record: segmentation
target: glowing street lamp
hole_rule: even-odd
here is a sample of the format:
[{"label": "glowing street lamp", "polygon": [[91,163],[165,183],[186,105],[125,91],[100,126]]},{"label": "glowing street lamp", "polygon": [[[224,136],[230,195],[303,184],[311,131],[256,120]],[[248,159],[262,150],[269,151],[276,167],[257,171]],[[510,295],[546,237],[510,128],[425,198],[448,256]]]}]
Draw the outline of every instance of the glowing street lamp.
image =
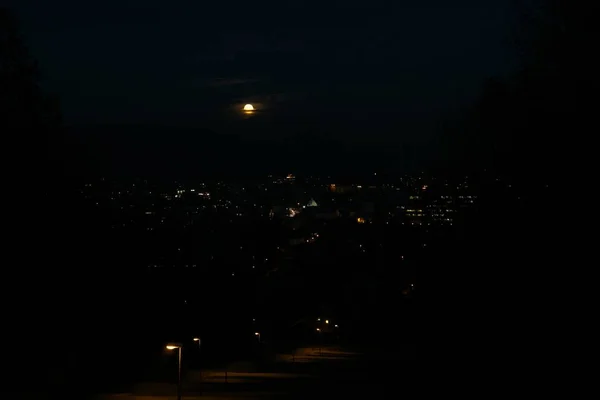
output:
[{"label": "glowing street lamp", "polygon": [[258,341],[260,344],[261,340],[261,336],[259,332],[255,332],[255,336],[259,337],[258,338]]},{"label": "glowing street lamp", "polygon": [[177,396],[177,400],[181,400],[182,392],[181,377],[182,355],[182,347],[184,347],[180,344],[170,344],[166,346],[167,351],[168,350],[178,350],[178,377]]}]

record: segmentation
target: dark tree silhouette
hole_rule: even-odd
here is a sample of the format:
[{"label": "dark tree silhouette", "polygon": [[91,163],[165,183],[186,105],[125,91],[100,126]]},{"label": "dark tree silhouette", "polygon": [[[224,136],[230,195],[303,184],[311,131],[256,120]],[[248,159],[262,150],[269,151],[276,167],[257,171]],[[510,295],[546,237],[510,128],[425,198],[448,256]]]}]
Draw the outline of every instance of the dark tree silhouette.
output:
[{"label": "dark tree silhouette", "polygon": [[4,206],[10,215],[3,226],[5,235],[9,238],[8,251],[4,258],[12,260],[11,266],[3,272],[7,282],[11,282],[11,291],[3,293],[3,316],[10,333],[10,342],[15,344],[7,349],[3,358],[12,386],[9,390],[19,392],[33,391],[59,394],[64,392],[68,371],[72,371],[72,352],[67,349],[59,350],[69,332],[69,314],[66,301],[73,293],[65,279],[72,261],[67,250],[74,235],[64,234],[63,230],[68,232],[76,209],[64,190],[64,144],[61,126],[61,116],[57,102],[43,93],[39,85],[40,73],[36,61],[30,56],[20,33],[16,19],[9,9],[0,8],[0,132],[2,136],[2,158],[4,165],[3,191],[13,194],[6,197],[9,204]]},{"label": "dark tree silhouette", "polygon": [[0,8],[0,129],[4,132],[11,132],[11,139],[20,144],[27,144],[29,151],[34,151],[34,155],[48,157],[51,151],[57,151],[59,138],[57,134],[62,121],[57,102],[49,96],[43,94],[39,86],[40,73],[37,64],[29,55],[26,47],[19,33],[17,21],[10,11],[5,8]]},{"label": "dark tree silhouette", "polygon": [[592,31],[592,10],[577,3],[559,0],[516,1],[515,14],[518,22],[515,31],[515,52],[519,61],[518,71],[507,79],[490,79],[484,86],[477,104],[454,129],[447,130],[447,145],[455,160],[466,164],[498,169],[513,175],[557,175],[557,168],[564,168],[576,147],[583,142],[579,135],[597,125],[593,99],[598,89],[598,61],[593,56],[594,41]]},{"label": "dark tree silhouette", "polygon": [[[465,318],[461,323],[477,334],[478,340],[494,343],[494,350],[484,355],[478,365],[519,359],[518,365],[510,363],[512,377],[521,375],[520,368],[531,368],[532,363],[542,371],[549,367],[564,343],[561,338],[553,337],[555,324],[559,321],[560,300],[554,290],[565,279],[565,269],[571,265],[562,258],[568,244],[563,218],[557,215],[564,186],[559,186],[561,176],[574,156],[572,144],[584,146],[580,135],[596,126],[593,97],[589,94],[597,90],[598,74],[591,66],[598,63],[589,59],[593,49],[590,20],[592,11],[566,1],[541,0],[518,3],[517,9],[520,19],[517,44],[521,65],[518,73],[505,80],[492,79],[486,83],[478,103],[455,129],[455,140],[451,143],[466,157],[459,160],[473,169],[473,163],[496,170],[487,184],[480,186],[480,202],[465,219],[465,234],[453,243],[446,258],[462,266],[459,272],[473,289],[465,290]],[[545,343],[553,343],[550,351],[541,344],[540,337],[546,337]],[[513,382],[517,386],[528,384],[517,378]],[[510,383],[503,381],[500,386],[511,387]]]}]

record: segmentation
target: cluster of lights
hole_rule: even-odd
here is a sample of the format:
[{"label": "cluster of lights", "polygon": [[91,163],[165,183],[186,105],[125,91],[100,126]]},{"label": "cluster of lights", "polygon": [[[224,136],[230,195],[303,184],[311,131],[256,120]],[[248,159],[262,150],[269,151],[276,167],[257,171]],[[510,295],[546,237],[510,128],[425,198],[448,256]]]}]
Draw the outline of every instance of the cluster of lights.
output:
[{"label": "cluster of lights", "polygon": [[[323,322],[327,325],[329,325],[330,323],[331,322],[327,319]],[[322,332],[322,329],[319,327],[317,327],[316,330],[318,332]],[[338,324],[331,324],[335,328],[339,328]],[[317,322],[321,322],[321,318],[317,318]]]}]

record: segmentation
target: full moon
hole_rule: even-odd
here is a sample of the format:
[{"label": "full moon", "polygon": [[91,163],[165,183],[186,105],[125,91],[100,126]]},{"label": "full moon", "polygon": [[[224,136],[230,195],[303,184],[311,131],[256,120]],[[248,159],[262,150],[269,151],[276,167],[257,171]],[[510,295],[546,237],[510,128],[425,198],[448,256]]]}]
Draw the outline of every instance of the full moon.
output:
[{"label": "full moon", "polygon": [[252,104],[246,104],[243,108],[244,111],[254,111],[254,108]]}]

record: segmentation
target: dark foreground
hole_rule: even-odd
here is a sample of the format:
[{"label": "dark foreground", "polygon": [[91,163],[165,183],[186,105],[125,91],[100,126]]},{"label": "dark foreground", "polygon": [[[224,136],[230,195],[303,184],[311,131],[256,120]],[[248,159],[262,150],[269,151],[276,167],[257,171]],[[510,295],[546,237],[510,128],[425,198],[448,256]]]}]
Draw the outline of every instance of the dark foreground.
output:
[{"label": "dark foreground", "polygon": [[[186,374],[183,392],[183,399],[240,398],[250,399],[279,398],[332,398],[364,396],[371,398],[387,395],[391,393],[408,395],[413,392],[416,363],[416,345],[398,345],[396,349],[383,351],[350,349],[338,347],[307,347],[297,349],[294,354],[280,354],[271,365],[256,366],[251,363],[234,363],[223,369],[201,371],[191,370]],[[172,384],[141,383],[134,386],[131,393],[108,393],[95,397],[99,400],[120,399],[176,399],[176,386]]]}]

